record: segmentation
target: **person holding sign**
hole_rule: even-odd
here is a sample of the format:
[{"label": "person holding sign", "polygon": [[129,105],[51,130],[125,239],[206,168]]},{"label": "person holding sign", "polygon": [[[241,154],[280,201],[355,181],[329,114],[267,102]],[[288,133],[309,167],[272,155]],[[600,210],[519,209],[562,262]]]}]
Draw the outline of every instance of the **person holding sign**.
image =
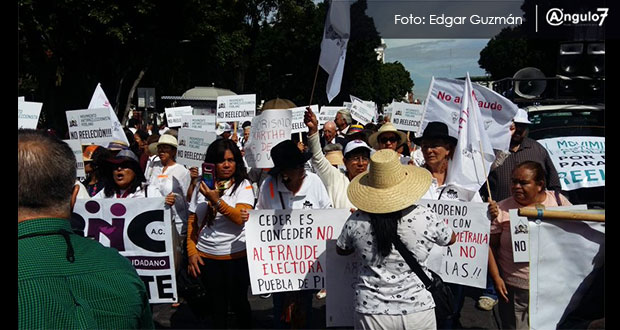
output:
[{"label": "person holding sign", "polygon": [[18,130],[18,328],[23,329],[148,329],[154,328],[147,290],[132,264],[115,249],[102,246],[99,242],[74,234],[69,220],[77,198],[76,173],[76,161],[72,150],[68,145],[42,131]]},{"label": "person holding sign", "polygon": [[512,196],[499,202],[489,201],[489,212],[493,218],[491,228],[489,262],[488,266],[497,291],[501,297],[499,304],[499,311],[503,329],[529,329],[529,263],[514,263],[513,257],[511,233],[514,229],[510,225],[509,210],[526,207],[534,207],[538,204],[548,207],[572,204],[565,197],[558,193],[551,192],[546,189],[546,174],[541,164],[535,161],[526,161],[517,165],[511,175],[511,188]]},{"label": "person holding sign", "polygon": [[113,198],[137,198],[146,197],[145,192],[142,188],[145,179],[139,164],[139,158],[131,151],[127,149],[117,152],[119,153],[114,157],[106,160],[112,172],[107,172],[103,178],[104,184],[104,189],[102,190],[93,197],[94,199]]},{"label": "person holding sign", "polygon": [[[304,165],[312,155],[301,152],[293,141],[286,140],[279,143],[271,149],[270,153],[274,166],[269,173],[269,177],[262,183],[256,209],[272,209],[276,210],[291,209],[319,209],[332,208],[332,203],[325,187],[317,175],[304,169]],[[303,329],[308,327],[312,311],[312,291],[301,291],[274,293],[273,298],[274,328],[280,328],[290,327]]]},{"label": "person holding sign", "polygon": [[218,139],[208,147],[204,162],[215,165],[214,186],[210,188],[204,180],[200,181],[199,188],[194,191],[189,208],[188,230],[187,240],[188,272],[193,277],[200,278],[208,293],[212,295],[211,304],[204,307],[213,313],[213,327],[219,329],[228,328],[228,305],[235,312],[237,328],[251,328],[251,309],[247,297],[247,291],[250,283],[246,252],[244,224],[247,219],[242,219],[240,211],[251,209],[254,202],[254,195],[240,151],[235,142],[229,139]]},{"label": "person holding sign", "polygon": [[400,163],[398,154],[390,148],[378,151],[371,156],[369,171],[354,178],[348,188],[348,197],[358,210],[350,216],[347,220],[337,241],[337,252],[343,256],[356,252],[361,263],[355,288],[355,306],[354,329],[436,329],[435,304],[431,294],[425,287],[422,281],[410,267],[398,250],[393,247],[393,241],[399,237],[407,249],[411,251],[427,276],[433,278],[425,265],[433,244],[444,246],[452,244],[456,241],[455,233],[427,207],[415,204],[428,189],[431,182],[431,174],[425,169]]}]

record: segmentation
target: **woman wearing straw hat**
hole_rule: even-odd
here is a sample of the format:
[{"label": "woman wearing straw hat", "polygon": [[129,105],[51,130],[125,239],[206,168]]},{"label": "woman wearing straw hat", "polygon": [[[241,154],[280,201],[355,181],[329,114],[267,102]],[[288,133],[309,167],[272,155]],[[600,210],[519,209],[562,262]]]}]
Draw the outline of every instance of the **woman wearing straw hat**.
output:
[{"label": "woman wearing straw hat", "polygon": [[371,329],[375,328],[392,329],[436,329],[434,303],[431,293],[425,289],[421,280],[410,268],[398,251],[392,248],[392,240],[398,237],[413,254],[427,275],[432,278],[426,267],[426,260],[434,243],[443,246],[453,244],[456,238],[452,230],[427,207],[415,204],[430,186],[431,176],[427,170],[413,166],[400,164],[398,153],[390,149],[378,150],[371,158],[369,171],[354,178],[348,188],[348,198],[359,209],[348,218],[336,243],[338,254],[345,255],[357,252],[363,267],[359,267],[358,280],[356,285],[354,327],[358,329]]},{"label": "woman wearing straw hat", "polygon": [[377,150],[386,149],[396,150],[397,147],[402,144],[407,142],[407,136],[404,132],[399,131],[394,127],[392,123],[389,122],[382,125],[379,130],[371,135],[368,140],[370,146]]}]

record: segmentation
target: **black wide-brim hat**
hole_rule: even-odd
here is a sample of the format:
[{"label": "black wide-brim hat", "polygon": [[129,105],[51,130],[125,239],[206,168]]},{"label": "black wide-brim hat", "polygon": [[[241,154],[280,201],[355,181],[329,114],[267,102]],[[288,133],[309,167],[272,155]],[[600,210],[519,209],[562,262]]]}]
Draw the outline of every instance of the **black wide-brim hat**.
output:
[{"label": "black wide-brim hat", "polygon": [[445,123],[441,122],[430,122],[426,127],[423,132],[422,136],[412,139],[413,142],[418,145],[421,145],[421,142],[426,139],[442,139],[446,140],[455,145],[456,145],[459,140],[449,135],[448,127]]},{"label": "black wide-brim hat", "polygon": [[275,176],[285,169],[292,169],[297,168],[306,163],[312,156],[310,152],[301,152],[297,146],[296,143],[291,140],[286,140],[279,143],[271,149],[270,153],[274,166],[269,172],[270,175]]}]

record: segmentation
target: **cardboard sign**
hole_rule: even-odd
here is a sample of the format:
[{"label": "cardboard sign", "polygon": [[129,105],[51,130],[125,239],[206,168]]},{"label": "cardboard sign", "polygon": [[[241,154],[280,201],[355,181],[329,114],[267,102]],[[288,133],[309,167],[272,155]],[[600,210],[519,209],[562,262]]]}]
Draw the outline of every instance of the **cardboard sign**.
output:
[{"label": "cardboard sign", "polygon": [[181,117],[185,115],[193,115],[193,110],[191,106],[184,106],[182,107],[165,108],[165,112],[168,125],[169,128],[181,127],[183,122]]},{"label": "cardboard sign", "polygon": [[563,190],[567,191],[581,188],[605,186],[605,137],[585,137],[571,136],[538,140],[538,142],[546,148],[558,173]]},{"label": "cardboard sign", "polygon": [[43,103],[20,101],[18,97],[18,129],[36,129],[38,124],[38,123]]},{"label": "cardboard sign", "polygon": [[317,118],[319,122],[319,126],[322,127],[326,122],[330,121],[334,121],[338,111],[346,108],[344,107],[325,106],[321,107],[317,116]]},{"label": "cardboard sign", "polygon": [[480,288],[486,288],[486,278],[488,262],[488,252],[490,233],[490,221],[487,215],[488,204],[484,203],[428,200],[423,199],[417,203],[428,207],[455,232],[457,242],[445,248],[434,244],[427,260],[427,267],[440,275],[444,282],[460,284]]},{"label": "cardboard sign", "polygon": [[78,178],[85,178],[86,176],[84,168],[83,154],[81,141],[78,139],[76,140],[63,140],[63,142],[67,143],[71,148],[73,152],[76,159],[77,170],[76,174]]},{"label": "cardboard sign", "polygon": [[291,135],[292,121],[292,112],[279,109],[270,109],[253,118],[252,120],[249,140],[245,146],[245,158],[249,166],[253,168],[272,168],[274,165],[270,153],[271,149],[280,142],[290,139]]},{"label": "cardboard sign", "polygon": [[189,168],[194,167],[201,169],[205,158],[206,152],[210,144],[214,142],[217,137],[216,133],[212,132],[199,131],[185,128],[180,128],[178,135],[177,162]]},{"label": "cardboard sign", "polygon": [[351,115],[353,119],[357,121],[362,125],[368,124],[373,121],[373,118],[375,114],[375,110],[363,103],[357,100],[354,100],[351,106]]},{"label": "cardboard sign", "polygon": [[98,241],[104,246],[114,248],[122,255],[129,259],[146,286],[150,303],[173,303],[178,301],[172,233],[177,231],[173,227],[170,217],[170,211],[164,211],[164,197],[152,198],[102,199],[90,200],[78,199],[74,208],[71,220],[73,230]]},{"label": "cardboard sign", "polygon": [[325,289],[326,265],[326,241],[337,239],[346,220],[350,216],[350,211],[345,209],[304,209],[302,210],[249,210],[250,217],[245,226],[245,230],[248,262],[252,292],[254,295],[275,292]]},{"label": "cardboard sign", "polygon": [[215,132],[216,124],[216,116],[212,115],[182,115],[182,123],[181,128],[191,129],[200,131],[205,132]]},{"label": "cardboard sign", "polygon": [[[465,81],[461,80],[442,78],[432,78],[425,106],[425,113],[422,125],[421,133],[429,122],[437,121],[445,123],[449,129],[449,135],[453,137],[458,137],[459,125],[459,121],[461,114],[461,105],[464,92]],[[504,150],[508,150],[511,136],[509,130],[512,121],[519,107],[499,94],[483,86],[476,84],[472,84],[474,91],[481,113],[484,126],[492,144],[493,149]]]},{"label": "cardboard sign", "polygon": [[81,140],[81,143],[88,144],[94,144],[103,146],[107,146],[112,141],[116,140],[116,138],[113,134],[113,122],[108,110],[105,108],[101,108],[97,109],[93,109],[68,111],[65,112],[69,129],[69,135],[71,140]]},{"label": "cardboard sign", "polygon": [[398,102],[393,102],[390,108],[391,121],[396,129],[406,131],[414,132],[417,136],[421,136],[421,126],[424,113],[424,106],[420,105]]},{"label": "cardboard sign", "polygon": [[[573,311],[582,303],[581,299],[595,279],[594,272],[604,266],[605,258],[605,223],[585,221],[545,220],[539,223],[529,220],[530,241],[531,245],[530,277],[530,303],[529,307],[530,329],[536,330],[549,329],[557,329],[559,324]],[[596,293],[602,304],[604,298],[604,292]],[[605,210],[595,210],[601,212]]]},{"label": "cardboard sign", "polygon": [[[512,243],[513,256],[513,260],[515,263],[520,262],[530,262],[529,239],[530,239],[528,230],[529,226],[527,217],[518,216],[518,209],[509,209],[510,223],[510,231]],[[569,206],[551,207],[547,208],[548,210],[567,211],[587,210],[587,205],[571,205]]]},{"label": "cardboard sign", "polygon": [[[301,107],[292,108],[292,127],[291,134],[303,132],[308,132],[309,130],[304,121],[304,115],[306,110],[306,106]],[[318,113],[318,105],[309,106],[314,114]]]},{"label": "cardboard sign", "polygon": [[217,96],[217,122],[232,122],[236,121],[238,122],[251,121],[256,114],[256,94],[249,94],[245,95],[237,95]]}]

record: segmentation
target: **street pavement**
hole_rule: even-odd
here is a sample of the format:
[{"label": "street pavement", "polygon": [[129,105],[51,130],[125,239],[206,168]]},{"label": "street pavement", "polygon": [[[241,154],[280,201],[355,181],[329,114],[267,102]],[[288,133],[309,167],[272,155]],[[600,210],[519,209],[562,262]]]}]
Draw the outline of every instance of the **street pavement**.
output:
[{"label": "street pavement", "polygon": [[[211,328],[208,315],[202,318],[197,316],[197,312],[192,310],[187,302],[183,302],[179,307],[173,308],[171,304],[152,304],[154,322],[157,329],[188,329]],[[492,311],[483,311],[475,308],[478,292],[472,289],[470,293],[466,289],[466,295],[460,318],[461,325],[461,329],[498,329],[499,316],[497,304]],[[272,300],[271,298],[264,299],[258,296],[254,296],[249,293],[248,297],[252,308],[252,325],[254,329],[273,329]],[[313,311],[312,318],[310,322],[310,329],[326,329],[325,314],[325,299],[320,300],[313,298]],[[351,328],[329,328],[332,329],[353,329]],[[235,328],[234,324],[231,324],[231,329]]]}]

